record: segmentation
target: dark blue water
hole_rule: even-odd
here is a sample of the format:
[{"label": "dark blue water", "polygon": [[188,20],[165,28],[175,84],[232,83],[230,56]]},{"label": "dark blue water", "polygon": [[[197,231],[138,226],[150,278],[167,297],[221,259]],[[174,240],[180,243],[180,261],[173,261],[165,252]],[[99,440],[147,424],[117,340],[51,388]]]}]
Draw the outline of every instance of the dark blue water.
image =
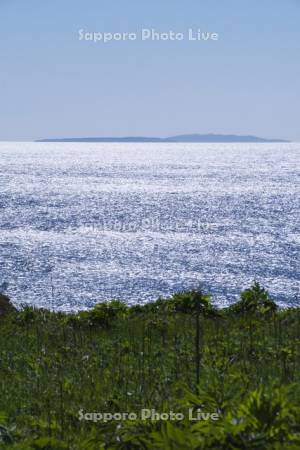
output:
[{"label": "dark blue water", "polygon": [[26,303],[66,310],[90,307],[97,302],[105,299],[118,298],[131,302],[142,302],[183,290],[201,286],[212,293],[217,304],[224,305],[235,301],[240,291],[256,279],[267,288],[278,303],[285,305],[300,304],[299,289],[299,144],[76,144],[0,143],[0,285],[17,304]]}]

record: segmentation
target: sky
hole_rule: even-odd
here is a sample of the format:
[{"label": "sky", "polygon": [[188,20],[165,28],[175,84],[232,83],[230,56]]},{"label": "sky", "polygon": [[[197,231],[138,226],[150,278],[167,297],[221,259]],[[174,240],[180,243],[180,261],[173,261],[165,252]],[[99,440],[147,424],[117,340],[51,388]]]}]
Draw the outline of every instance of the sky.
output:
[{"label": "sky", "polygon": [[[278,138],[300,141],[300,0],[145,0],[52,0],[47,2],[39,0],[0,0],[0,140],[32,140],[44,138],[105,136],[165,136],[194,133],[249,134],[269,138]],[[137,40],[94,42],[79,38],[79,30],[89,33],[136,33]],[[162,33],[176,32],[183,33],[185,39],[164,41],[142,40],[140,34],[142,29],[152,29]],[[218,34],[218,40],[192,41],[188,40],[188,29]]]}]

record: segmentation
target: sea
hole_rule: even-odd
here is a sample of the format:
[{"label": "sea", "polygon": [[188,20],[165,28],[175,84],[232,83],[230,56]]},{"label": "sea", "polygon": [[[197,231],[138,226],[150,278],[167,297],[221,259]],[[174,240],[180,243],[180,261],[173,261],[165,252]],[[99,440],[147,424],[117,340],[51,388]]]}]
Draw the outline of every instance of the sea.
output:
[{"label": "sea", "polygon": [[147,143],[61,143],[1,142],[0,147],[0,292],[6,293],[17,306],[30,305],[64,311],[74,311],[90,308],[99,302],[112,299],[121,299],[130,304],[143,303],[191,289],[201,289],[210,294],[215,305],[223,307],[237,301],[241,291],[257,281],[268,290],[273,299],[282,307],[300,306],[299,219],[299,165],[300,143],[216,144]]}]

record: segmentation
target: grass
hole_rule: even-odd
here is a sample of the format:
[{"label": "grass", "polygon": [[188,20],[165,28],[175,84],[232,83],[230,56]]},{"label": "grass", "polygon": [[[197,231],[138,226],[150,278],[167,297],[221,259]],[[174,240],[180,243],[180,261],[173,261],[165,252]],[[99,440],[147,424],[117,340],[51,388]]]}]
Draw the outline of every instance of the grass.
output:
[{"label": "grass", "polygon": [[[179,293],[169,300],[161,300],[147,305],[129,307],[117,301],[97,305],[93,310],[72,314],[58,313],[26,307],[20,311],[13,311],[0,320],[0,449],[82,450],[120,449],[300,449],[300,309],[278,310],[266,291],[256,284],[241,294],[241,300],[231,307],[220,310],[214,309],[208,296],[200,292]],[[142,409],[151,409],[160,414],[173,412],[185,416],[172,420],[141,420]],[[120,414],[133,412],[131,419],[103,421],[98,414]],[[204,419],[192,421],[188,419],[189,411],[195,416],[200,409],[202,414],[217,414],[218,420]]]}]

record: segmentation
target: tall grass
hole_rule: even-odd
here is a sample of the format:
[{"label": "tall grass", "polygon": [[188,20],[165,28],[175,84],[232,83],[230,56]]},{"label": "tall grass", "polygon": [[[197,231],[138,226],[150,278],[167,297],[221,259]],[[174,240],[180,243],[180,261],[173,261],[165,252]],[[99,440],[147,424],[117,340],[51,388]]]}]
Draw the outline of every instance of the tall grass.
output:
[{"label": "tall grass", "polygon": [[[229,308],[221,310],[214,309],[208,296],[200,292],[189,292],[142,306],[129,307],[117,301],[97,305],[93,310],[72,314],[58,313],[26,307],[21,311],[11,313],[0,320],[0,448],[17,449],[78,449],[83,450],[107,448],[132,449],[150,448],[249,449],[293,449],[300,448],[300,309],[278,310],[266,292],[256,284],[242,293],[240,302]],[[114,413],[136,412],[137,420],[107,421],[78,420],[83,413]],[[178,421],[141,420],[139,413],[144,407],[161,412],[183,412],[186,419]],[[219,415],[219,421],[188,421],[189,408]]]}]

